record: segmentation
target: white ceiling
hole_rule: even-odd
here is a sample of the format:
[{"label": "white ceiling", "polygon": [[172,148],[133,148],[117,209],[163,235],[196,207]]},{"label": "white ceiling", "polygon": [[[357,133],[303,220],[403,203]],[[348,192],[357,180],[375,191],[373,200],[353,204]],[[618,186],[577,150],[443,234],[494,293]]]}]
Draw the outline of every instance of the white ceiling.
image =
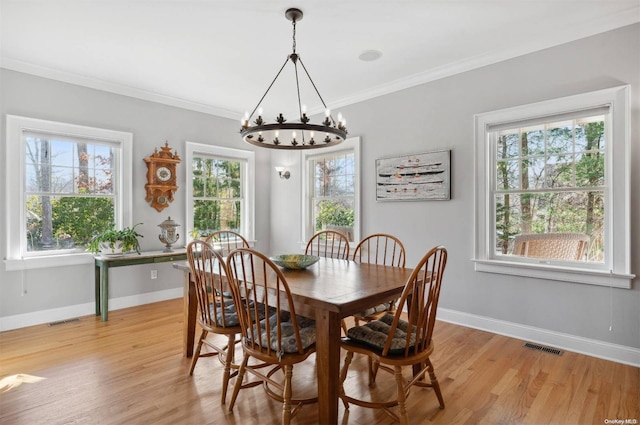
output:
[{"label": "white ceiling", "polygon": [[[640,21],[640,0],[300,0],[108,0],[0,0],[0,63],[2,67],[236,119],[255,106],[292,49],[292,25],[283,15],[288,7],[299,7],[305,16],[297,25],[297,50],[328,106],[335,111],[342,106]],[[295,86],[292,68],[289,64],[264,102],[265,116],[293,110]],[[320,111],[320,102],[302,73],[302,103],[308,104],[310,112]],[[371,49],[382,51],[382,58],[366,63],[358,58],[362,52]]]}]

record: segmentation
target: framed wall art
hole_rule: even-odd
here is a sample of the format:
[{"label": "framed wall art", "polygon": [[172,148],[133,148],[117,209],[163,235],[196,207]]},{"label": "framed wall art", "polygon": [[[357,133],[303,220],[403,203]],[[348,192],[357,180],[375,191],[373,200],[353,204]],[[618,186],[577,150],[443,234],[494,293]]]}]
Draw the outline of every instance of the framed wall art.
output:
[{"label": "framed wall art", "polygon": [[451,200],[451,150],[442,150],[440,151],[428,152],[381,158],[376,160],[376,201],[411,201],[434,200]]}]

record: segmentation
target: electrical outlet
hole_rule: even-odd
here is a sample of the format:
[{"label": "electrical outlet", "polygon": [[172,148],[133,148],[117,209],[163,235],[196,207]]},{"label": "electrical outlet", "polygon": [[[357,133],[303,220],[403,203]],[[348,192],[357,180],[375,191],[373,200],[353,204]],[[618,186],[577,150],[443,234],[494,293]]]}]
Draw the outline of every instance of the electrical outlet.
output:
[{"label": "electrical outlet", "polygon": [[157,279],[157,270],[151,270],[151,273],[150,278],[153,279]]}]

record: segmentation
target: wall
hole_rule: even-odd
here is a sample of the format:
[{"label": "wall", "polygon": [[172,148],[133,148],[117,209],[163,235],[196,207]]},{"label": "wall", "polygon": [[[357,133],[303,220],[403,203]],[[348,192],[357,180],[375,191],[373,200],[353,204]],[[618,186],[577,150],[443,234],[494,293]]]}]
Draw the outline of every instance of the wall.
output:
[{"label": "wall", "polygon": [[[340,109],[349,122],[350,135],[360,136],[362,140],[362,235],[385,231],[401,237],[408,251],[408,264],[416,263],[431,246],[442,244],[449,249],[449,260],[440,305],[439,317],[452,321],[507,334],[549,342],[640,365],[640,288],[636,279],[630,290],[475,272],[473,263],[474,229],[474,114],[631,83],[632,101],[632,165],[640,163],[639,141],[640,121],[640,25],[636,24],[415,87]],[[378,157],[442,149],[452,149],[452,200],[434,202],[375,202],[374,163]],[[272,205],[272,233],[279,235],[278,250],[299,250],[300,232],[285,231],[299,208],[301,167],[299,162],[291,165],[292,179],[274,184],[272,196],[279,201]],[[640,275],[640,194],[640,173],[637,166],[631,170],[632,271]],[[293,160],[272,155],[273,165]]]},{"label": "wall", "polygon": [[[239,138],[237,121],[60,82],[8,70],[0,68],[0,112],[2,116],[0,162],[4,165],[6,150],[6,114],[10,114],[129,132],[133,132],[133,223],[143,222],[137,229],[145,236],[140,240],[142,250],[158,250],[163,246],[158,239],[159,230],[158,225],[169,216],[181,224],[185,224],[185,163],[178,164],[178,190],[174,203],[159,213],[145,202],[146,166],[142,159],[167,142],[185,159],[185,141],[246,149],[253,149]],[[0,264],[0,330],[22,325],[67,318],[94,313],[94,268],[91,263],[75,266],[8,272]],[[169,263],[112,269],[110,273],[110,308],[119,308],[160,299],[180,297],[182,293],[182,274]],[[256,206],[259,211],[269,211],[269,179],[271,175],[269,152],[259,151],[256,155]],[[257,248],[267,250],[269,246],[269,214],[256,214],[256,230]],[[0,188],[0,234],[5,234],[6,218],[6,187],[4,174]],[[6,258],[6,244],[4,240],[0,243],[0,258]],[[181,226],[179,245],[184,243],[187,230]],[[150,269],[158,269],[158,280],[150,280]]]}]

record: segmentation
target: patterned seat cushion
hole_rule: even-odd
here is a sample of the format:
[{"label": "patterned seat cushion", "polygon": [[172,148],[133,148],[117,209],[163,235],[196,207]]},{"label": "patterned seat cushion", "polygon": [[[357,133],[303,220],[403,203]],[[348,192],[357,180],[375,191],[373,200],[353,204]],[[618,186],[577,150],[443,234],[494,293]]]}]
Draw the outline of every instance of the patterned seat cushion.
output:
[{"label": "patterned seat cushion", "polygon": [[[281,316],[281,335],[282,351],[285,353],[297,353],[298,349],[295,336],[293,323],[289,314],[285,312]],[[305,349],[316,343],[316,336],[315,321],[306,317],[297,315],[296,317],[298,324],[302,348]],[[277,333],[275,329],[277,325],[277,315],[273,314],[261,321],[261,340],[266,342],[268,340],[264,321],[269,320],[272,330],[270,341],[270,348],[274,350],[278,350],[278,344]]]},{"label": "patterned seat cushion", "polygon": [[[347,335],[350,340],[366,345],[381,352],[385,345],[390,331],[394,316],[389,313],[378,320],[372,321],[360,326],[353,327],[348,330]],[[389,353],[392,354],[399,354],[405,351],[407,340],[407,335],[408,323],[400,319],[393,337]],[[415,331],[409,336],[409,347],[415,346]]]},{"label": "patterned seat cushion", "polygon": [[[221,303],[217,302],[217,312],[215,320],[218,326],[222,327],[222,315],[224,314],[225,320],[224,324],[227,325],[224,327],[232,327],[240,325],[238,314],[235,304],[231,301],[230,305],[226,305],[223,313],[221,308],[220,310]],[[259,304],[258,309],[260,319],[265,316],[264,308],[264,304]],[[213,305],[210,304],[211,313],[213,316]],[[253,301],[249,303],[253,306]],[[227,300],[225,304],[230,303]]]},{"label": "patterned seat cushion", "polygon": [[387,303],[380,304],[374,307],[370,308],[367,309],[355,315],[356,316],[361,317],[365,317],[378,313],[385,311],[390,310],[392,306],[392,302],[385,302]]}]

